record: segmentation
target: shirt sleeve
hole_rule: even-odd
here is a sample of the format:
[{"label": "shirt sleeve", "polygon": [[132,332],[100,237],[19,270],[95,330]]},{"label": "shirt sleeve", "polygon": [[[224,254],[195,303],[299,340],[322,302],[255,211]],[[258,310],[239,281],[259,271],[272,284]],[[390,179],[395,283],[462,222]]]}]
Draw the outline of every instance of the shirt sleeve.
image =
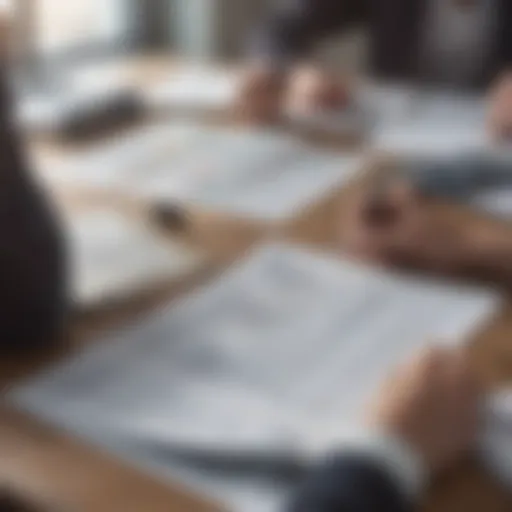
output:
[{"label": "shirt sleeve", "polygon": [[346,432],[341,434],[338,439],[329,441],[330,447],[324,446],[309,446],[304,453],[304,457],[309,463],[331,457],[348,457],[362,461],[383,472],[396,487],[407,502],[415,502],[419,497],[427,484],[428,474],[426,466],[420,455],[404,441],[397,436],[382,431],[360,428],[361,429]]}]

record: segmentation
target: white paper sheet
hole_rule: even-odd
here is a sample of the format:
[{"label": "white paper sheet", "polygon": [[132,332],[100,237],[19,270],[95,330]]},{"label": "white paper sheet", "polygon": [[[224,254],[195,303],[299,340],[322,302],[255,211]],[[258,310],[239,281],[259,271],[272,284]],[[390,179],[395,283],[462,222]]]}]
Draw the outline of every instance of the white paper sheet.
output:
[{"label": "white paper sheet", "polygon": [[114,211],[106,210],[92,210],[78,214],[66,220],[72,270],[74,297],[77,304],[83,307],[91,307],[101,305],[106,301],[127,298],[138,292],[148,290],[162,282],[180,278],[190,274],[204,264],[204,256],[179,242],[159,240],[148,228]]},{"label": "white paper sheet", "polygon": [[289,456],[302,461],[326,452],[345,424],[355,421],[369,396],[390,370],[420,348],[440,338],[450,344],[463,343],[469,334],[495,313],[501,298],[491,291],[461,286],[454,286],[387,273],[298,248],[279,244],[263,246],[217,281],[177,305],[168,306],[97,347],[12,391],[10,397],[17,405],[143,465],[164,472],[214,496],[235,511],[271,511],[287,495],[290,483],[231,470],[226,473],[190,466],[175,459],[179,450],[226,457]]},{"label": "white paper sheet", "polygon": [[[240,156],[232,160],[231,149],[223,155],[219,154],[205,166],[207,170],[201,178],[187,183],[179,180],[170,173],[162,172],[159,176],[143,187],[143,192],[146,197],[159,200],[172,200],[199,205],[204,208],[254,219],[275,221],[289,218],[319,198],[333,188],[344,185],[361,170],[364,162],[363,158],[358,156],[345,156],[337,153],[307,151],[300,147],[279,158],[264,160],[253,159]],[[200,172],[195,173],[193,163],[191,175],[200,176]],[[184,163],[184,169],[188,169],[189,163]],[[225,156],[225,165],[221,162]]]},{"label": "white paper sheet", "polygon": [[506,187],[508,188],[490,190],[477,194],[472,201],[473,205],[482,210],[493,215],[506,219],[512,219],[512,187]]},{"label": "white paper sheet", "polygon": [[479,442],[479,452],[485,466],[505,487],[510,489],[512,486],[512,388],[508,387],[497,392],[489,398],[486,404],[484,414],[484,425]]},{"label": "white paper sheet", "polygon": [[209,128],[198,125],[178,124],[156,126],[142,133],[105,145],[94,152],[56,166],[49,162],[42,171],[48,181],[88,187],[114,189],[136,197],[152,200],[197,204],[202,207],[235,215],[264,220],[284,220],[320,197],[333,187],[343,185],[361,169],[364,159],[360,156],[349,156],[330,151],[316,150],[289,135],[275,131],[223,128]]},{"label": "white paper sheet", "polygon": [[151,174],[152,170],[161,166],[163,162],[171,160],[174,154],[186,147],[192,140],[196,141],[201,132],[198,125],[184,122],[157,124],[116,139],[105,142],[91,150],[87,150],[68,158],[50,159],[39,164],[40,173],[50,184],[80,186],[90,188],[112,189],[124,191],[132,191]]},{"label": "white paper sheet", "polygon": [[485,101],[482,97],[462,95],[458,93],[417,91],[411,88],[410,92],[402,91],[403,101],[400,107],[392,106],[379,114],[374,136],[374,143],[378,148],[405,154],[431,156],[439,156],[490,146],[486,131]]},{"label": "white paper sheet", "polygon": [[198,145],[191,145],[181,155],[164,166],[142,185],[139,190],[148,198],[162,200],[176,200],[227,213],[262,220],[283,220],[290,217],[333,187],[343,185],[361,169],[364,160],[359,156],[348,156],[333,152],[316,150],[284,134],[269,132],[222,130],[211,134],[212,139],[209,144],[204,140]]},{"label": "white paper sheet", "polygon": [[162,80],[157,84],[143,92],[143,97],[147,105],[151,108],[159,109],[167,107],[173,108],[211,109],[227,109],[232,105],[237,93],[238,81],[235,74],[201,67],[192,67],[183,70],[171,73],[168,78]]}]

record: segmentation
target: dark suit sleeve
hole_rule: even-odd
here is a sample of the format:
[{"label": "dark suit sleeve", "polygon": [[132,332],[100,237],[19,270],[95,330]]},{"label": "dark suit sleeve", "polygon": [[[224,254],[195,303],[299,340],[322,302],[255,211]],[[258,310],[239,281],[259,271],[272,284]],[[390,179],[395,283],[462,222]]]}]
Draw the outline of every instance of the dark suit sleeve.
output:
[{"label": "dark suit sleeve", "polygon": [[28,350],[54,342],[62,331],[67,305],[67,273],[64,242],[61,238],[57,218],[42,190],[31,175],[13,116],[12,99],[7,82],[7,67],[3,62],[0,66],[0,352],[7,352]]},{"label": "dark suit sleeve", "polygon": [[252,40],[251,50],[253,55],[265,58],[280,63],[287,63],[305,55],[316,42],[354,23],[364,20],[367,8],[367,0],[285,0],[280,2],[268,18],[258,28]]},{"label": "dark suit sleeve", "polygon": [[[499,6],[499,20],[496,32],[497,44],[500,52],[497,72],[501,73],[504,71],[512,71],[512,32],[511,28],[512,16],[512,2],[505,0],[499,0],[498,4]],[[494,80],[495,76],[492,77]]]},{"label": "dark suit sleeve", "polygon": [[337,455],[325,464],[308,479],[294,498],[287,512],[412,512],[412,506],[407,501],[384,471],[377,467],[367,460],[353,456]]}]

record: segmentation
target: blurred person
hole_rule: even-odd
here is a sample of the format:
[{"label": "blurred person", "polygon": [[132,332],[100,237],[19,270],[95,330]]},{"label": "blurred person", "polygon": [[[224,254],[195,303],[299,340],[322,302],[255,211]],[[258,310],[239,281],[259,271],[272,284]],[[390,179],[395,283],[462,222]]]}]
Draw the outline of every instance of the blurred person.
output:
[{"label": "blurred person", "polygon": [[[512,60],[512,4],[507,0],[391,0],[384,2],[373,0],[283,0],[278,2],[270,15],[258,29],[252,45],[253,64],[246,73],[240,93],[239,102],[247,118],[257,121],[274,121],[279,114],[279,107],[287,94],[287,86],[299,64],[308,66],[293,78],[291,87],[302,99],[304,110],[329,109],[345,105],[348,93],[330,72],[315,66],[311,61],[311,51],[316,43],[331,35],[342,32],[356,25],[368,25],[370,35],[370,67],[373,74],[382,79],[423,81],[454,86],[493,86],[491,90],[492,104],[490,118],[492,133],[498,137],[507,132],[512,124],[512,74],[510,67]],[[275,109],[261,109],[262,105],[274,105]]]},{"label": "blurred person", "polygon": [[49,202],[31,174],[21,139],[14,120],[13,102],[8,85],[8,67],[3,26],[0,20],[0,38],[4,44],[0,47],[0,352],[5,353],[21,353],[45,347],[56,342],[63,331],[67,302],[66,273],[64,247],[56,217]]},{"label": "blurred person", "polygon": [[300,489],[289,508],[290,512],[413,512],[418,504],[430,478],[449,469],[461,460],[472,448],[477,434],[479,419],[479,387],[466,359],[461,353],[440,348],[433,348],[421,354],[391,377],[381,390],[357,434],[345,437],[326,462],[310,475]]}]

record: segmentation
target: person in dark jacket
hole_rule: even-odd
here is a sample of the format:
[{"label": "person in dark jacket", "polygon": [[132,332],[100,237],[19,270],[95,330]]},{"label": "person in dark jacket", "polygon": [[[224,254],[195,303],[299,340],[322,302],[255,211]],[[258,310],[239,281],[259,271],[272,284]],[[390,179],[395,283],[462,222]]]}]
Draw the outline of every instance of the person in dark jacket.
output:
[{"label": "person in dark jacket", "polygon": [[310,474],[291,501],[288,511],[293,512],[410,512],[416,510],[430,478],[444,472],[460,461],[474,445],[479,417],[479,388],[465,356],[455,351],[435,348],[421,354],[396,374],[381,391],[367,417],[356,432],[344,434],[333,448],[333,453]]},{"label": "person in dark jacket", "polygon": [[56,342],[63,333],[67,304],[67,274],[64,242],[59,228],[58,219],[42,189],[38,185],[31,173],[20,136],[16,127],[13,111],[13,100],[8,87],[8,65],[4,58],[0,63],[0,351],[4,353],[21,352],[44,348]]},{"label": "person in dark jacket", "polygon": [[[290,72],[300,63],[308,62],[312,50],[320,41],[333,34],[342,33],[351,27],[361,25],[368,27],[370,43],[370,67],[373,74],[382,79],[423,81],[460,87],[487,87],[494,83],[493,93],[499,105],[493,109],[492,118],[495,130],[505,130],[512,120],[511,91],[512,78],[509,72],[512,61],[512,4],[505,0],[338,0],[279,0],[271,13],[258,28],[251,44],[252,61],[240,93],[240,102],[247,116],[256,121],[270,121],[277,115]],[[313,66],[305,80],[310,94],[306,94],[305,101],[311,103],[310,107],[332,107],[344,99],[344,94],[335,94],[336,80],[325,70],[318,69]]]}]

